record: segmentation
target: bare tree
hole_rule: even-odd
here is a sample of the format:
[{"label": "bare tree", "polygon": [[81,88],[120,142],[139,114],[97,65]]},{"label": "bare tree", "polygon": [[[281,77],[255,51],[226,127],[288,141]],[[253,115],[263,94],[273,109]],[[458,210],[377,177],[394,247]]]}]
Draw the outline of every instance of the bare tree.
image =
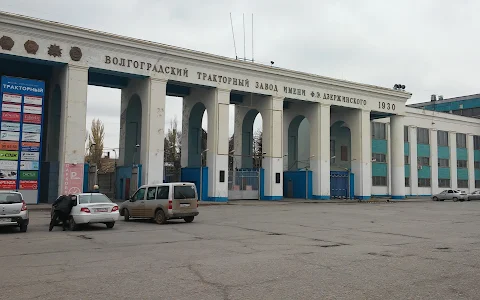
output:
[{"label": "bare tree", "polygon": [[253,146],[254,151],[253,152],[254,156],[253,161],[254,159],[254,168],[261,168],[262,166],[263,149],[262,144],[263,143],[262,132],[261,130],[257,130],[255,134],[254,133]]},{"label": "bare tree", "polygon": [[98,169],[102,168],[101,167],[101,160],[104,147],[104,137],[105,135],[103,122],[99,119],[93,119],[92,122],[90,132],[88,136],[88,142],[87,161],[91,163],[95,163]]}]

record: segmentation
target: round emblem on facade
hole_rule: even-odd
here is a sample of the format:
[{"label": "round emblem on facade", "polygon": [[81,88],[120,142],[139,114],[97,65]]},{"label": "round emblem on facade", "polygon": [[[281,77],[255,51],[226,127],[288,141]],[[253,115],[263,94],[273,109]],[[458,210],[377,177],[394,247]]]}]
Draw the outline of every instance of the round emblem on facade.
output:
[{"label": "round emblem on facade", "polygon": [[73,61],[80,61],[82,57],[82,52],[80,48],[75,46],[76,47],[72,47],[70,51],[70,56]]},{"label": "round emblem on facade", "polygon": [[57,57],[61,57],[62,53],[62,49],[58,45],[54,44],[52,45],[50,45],[48,49],[48,53],[50,56]]},{"label": "round emblem on facade", "polygon": [[2,36],[0,39],[0,47],[4,50],[11,50],[13,48],[14,44],[14,42],[12,38],[7,36]]},{"label": "round emblem on facade", "polygon": [[35,42],[36,41],[28,40],[24,45],[26,52],[30,54],[36,54],[39,48],[39,45]]}]

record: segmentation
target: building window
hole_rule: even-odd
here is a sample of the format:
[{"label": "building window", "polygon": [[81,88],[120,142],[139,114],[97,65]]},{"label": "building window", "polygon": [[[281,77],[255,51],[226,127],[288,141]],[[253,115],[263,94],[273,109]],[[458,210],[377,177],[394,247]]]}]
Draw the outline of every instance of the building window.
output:
[{"label": "building window", "polygon": [[410,164],[409,160],[409,156],[407,155],[405,155],[404,158],[404,164],[406,165]]},{"label": "building window", "polygon": [[405,187],[409,187],[410,185],[410,178],[409,177],[405,177]]},{"label": "building window", "polygon": [[419,178],[418,181],[418,187],[429,187],[431,186],[431,182],[430,178]]},{"label": "building window", "polygon": [[420,144],[429,144],[429,130],[425,128],[417,128],[417,143]]},{"label": "building window", "polygon": [[386,186],[387,184],[387,177],[383,176],[373,176],[372,179],[372,185],[375,186]]},{"label": "building window", "polygon": [[421,166],[430,166],[430,157],[418,157],[418,165]]},{"label": "building window", "polygon": [[438,167],[442,167],[445,168],[449,167],[449,159],[438,159]]},{"label": "building window", "polygon": [[335,164],[335,140],[330,140],[330,149],[331,163],[334,164]]},{"label": "building window", "polygon": [[462,115],[462,110],[454,110],[453,109],[452,114],[458,115]]},{"label": "building window", "polygon": [[480,150],[480,136],[475,136],[477,135],[473,136],[474,144],[474,150]]},{"label": "building window", "polygon": [[475,188],[480,188],[480,180],[475,180]]},{"label": "building window", "polygon": [[457,148],[466,148],[466,134],[458,133],[456,135],[456,140]]},{"label": "building window", "polygon": [[344,161],[348,161],[348,151],[347,146],[341,146],[341,160]]},{"label": "building window", "polygon": [[386,138],[386,128],[385,123],[373,122],[372,123],[372,138],[374,139],[381,140],[385,140]]},{"label": "building window", "polygon": [[386,163],[386,155],[381,153],[373,153],[372,156],[372,160],[375,162],[382,163]]},{"label": "building window", "polygon": [[467,168],[467,160],[457,160],[457,168]]},{"label": "building window", "polygon": [[463,109],[462,112],[462,116],[471,117],[473,114],[473,109],[471,108],[467,109]]},{"label": "building window", "polygon": [[449,146],[448,132],[446,131],[439,131],[441,130],[437,131],[437,138],[438,146]]},{"label": "building window", "polygon": [[480,161],[474,161],[474,169],[480,169]]},{"label": "building window", "polygon": [[408,126],[404,126],[404,142],[409,142],[409,128]]},{"label": "building window", "polygon": [[468,180],[457,180],[457,184],[458,188],[468,188]]},{"label": "building window", "polygon": [[438,186],[441,187],[450,187],[450,179],[438,179]]}]

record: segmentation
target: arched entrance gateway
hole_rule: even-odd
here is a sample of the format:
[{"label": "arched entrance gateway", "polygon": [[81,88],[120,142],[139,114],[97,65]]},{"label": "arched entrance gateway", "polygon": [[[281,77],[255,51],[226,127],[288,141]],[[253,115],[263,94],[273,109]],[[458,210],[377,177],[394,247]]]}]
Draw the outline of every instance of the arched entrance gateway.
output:
[{"label": "arched entrance gateway", "polygon": [[[27,198],[33,202],[46,201],[67,190],[83,188],[83,167],[85,151],[87,85],[92,84],[122,89],[121,130],[118,165],[136,168],[138,182],[142,184],[162,182],[164,178],[165,99],[168,94],[183,98],[184,104],[181,153],[182,179],[198,183],[203,201],[227,201],[233,185],[229,186],[229,175],[236,169],[249,169],[258,172],[258,198],[265,200],[279,200],[283,198],[286,187],[284,172],[292,171],[290,166],[304,172],[308,187],[304,188],[305,197],[311,199],[329,199],[331,195],[331,171],[341,171],[344,166],[353,175],[354,197],[367,200],[371,195],[372,169],[371,119],[390,117],[390,130],[394,138],[391,149],[392,173],[392,196],[402,198],[405,194],[403,168],[403,117],[405,113],[405,103],[411,96],[408,92],[350,82],[235,60],[193,51],[25,17],[1,12],[0,17],[0,72],[2,76],[27,78],[45,83],[43,122],[49,125],[41,132],[42,142],[38,154],[22,154],[36,148],[22,147],[16,133],[5,133],[10,140],[1,140],[2,151],[17,151],[17,161],[12,163],[0,159],[0,171],[17,166],[39,166],[39,177],[27,179],[15,177],[12,182],[0,181],[0,188],[12,188],[13,181],[34,196]],[[252,135],[257,131],[252,120],[261,114],[263,127],[260,157],[253,157]],[[9,95],[17,88],[26,91],[27,86],[2,86],[2,102],[12,101]],[[202,144],[201,118],[207,110],[208,130],[206,146]],[[21,123],[15,114],[6,114],[3,110],[1,122]],[[232,104],[236,106],[234,128],[230,128],[229,108]],[[229,144],[232,131],[234,135],[234,150]],[[26,158],[33,159],[33,163],[26,163]],[[37,139],[32,135],[24,135],[31,139]],[[331,147],[331,140],[335,140],[335,147]],[[57,143],[58,149],[50,148]]]}]

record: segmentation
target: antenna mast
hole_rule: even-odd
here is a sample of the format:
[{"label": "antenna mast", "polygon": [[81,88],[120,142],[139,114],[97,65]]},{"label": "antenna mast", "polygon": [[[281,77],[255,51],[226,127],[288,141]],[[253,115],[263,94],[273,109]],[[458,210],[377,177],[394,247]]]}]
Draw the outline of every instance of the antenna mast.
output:
[{"label": "antenna mast", "polygon": [[253,19],[253,12],[252,14],[252,62],[254,62],[254,46],[253,31],[254,33],[253,29],[254,25],[253,27],[254,24]]},{"label": "antenna mast", "polygon": [[235,55],[236,59],[238,59],[236,46],[235,39],[233,24],[232,18],[232,14],[230,13],[231,26],[232,30],[233,41],[234,45]]},{"label": "antenna mast", "polygon": [[243,13],[243,24],[244,40],[244,61],[246,61],[246,50],[245,35],[245,17]]}]

